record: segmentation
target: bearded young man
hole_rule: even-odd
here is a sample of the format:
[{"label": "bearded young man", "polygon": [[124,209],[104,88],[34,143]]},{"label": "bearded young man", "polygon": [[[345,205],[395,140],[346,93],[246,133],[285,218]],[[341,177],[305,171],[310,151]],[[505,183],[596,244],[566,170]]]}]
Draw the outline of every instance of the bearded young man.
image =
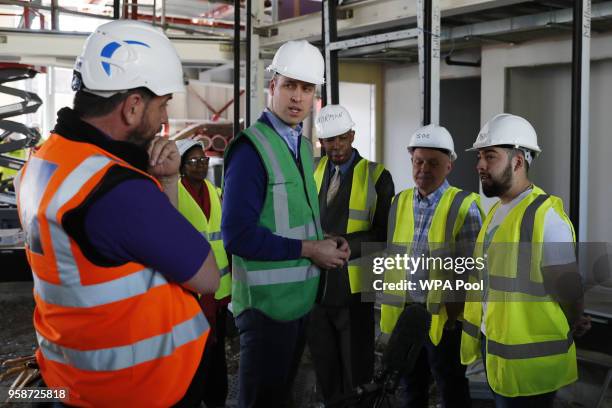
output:
[{"label": "bearded young man", "polygon": [[483,357],[488,382],[493,392],[497,407],[552,407],[556,390],[577,380],[576,353],[573,336],[579,336],[589,328],[589,319],[582,316],[582,290],[574,253],[575,237],[573,227],[563,208],[562,199],[546,193],[529,180],[528,171],[533,160],[541,151],[534,128],[523,118],[508,114],[501,114],[492,118],[481,130],[471,150],[478,150],[477,169],[485,196],[501,199],[489,211],[478,237],[474,257],[486,257],[486,267],[484,272],[485,290],[480,300],[469,295],[465,306],[461,350],[461,360],[465,365]]}]

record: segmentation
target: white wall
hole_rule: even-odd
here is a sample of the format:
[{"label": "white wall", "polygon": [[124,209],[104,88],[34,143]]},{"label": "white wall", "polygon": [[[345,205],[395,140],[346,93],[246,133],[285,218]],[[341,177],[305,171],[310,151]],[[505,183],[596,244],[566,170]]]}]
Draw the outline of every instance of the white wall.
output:
[{"label": "white wall", "polygon": [[529,172],[529,177],[532,182],[550,193],[562,198],[567,212],[569,210],[570,188],[569,182],[570,176],[570,168],[567,164],[570,160],[571,148],[571,136],[570,132],[571,118],[571,69],[568,64],[531,67],[510,68],[506,75],[507,81],[505,111],[523,117],[529,121],[537,131],[538,137],[538,143],[543,152],[533,162]]},{"label": "white wall", "polygon": [[383,163],[392,175],[395,186],[395,191],[399,192],[414,185],[411,174],[412,168],[407,148],[409,138],[413,131],[420,126],[420,114],[418,65],[391,66],[385,70],[385,101],[384,108],[385,122],[384,126],[385,132],[385,137]]},{"label": "white wall", "polygon": [[355,132],[355,139],[352,146],[357,149],[361,156],[369,160],[375,161],[376,153],[375,148],[376,144],[375,123],[376,119],[375,114],[375,102],[374,98],[375,92],[375,85],[370,84],[346,82],[339,82],[339,103],[348,110],[355,124],[354,128]]},{"label": "white wall", "polygon": [[[412,168],[407,148],[410,136],[420,125],[420,88],[418,64],[404,64],[402,65],[389,65],[385,70],[385,82],[384,125],[385,133],[383,163],[391,173],[395,184],[395,191],[399,192],[414,185],[412,178]],[[479,76],[481,71],[477,68],[449,66],[441,62],[441,78],[446,79]],[[452,57],[458,60],[475,61],[479,58],[479,53],[458,53]]]},{"label": "white wall", "polygon": [[612,218],[610,214],[610,203],[612,199],[612,189],[609,176],[612,175],[612,139],[611,135],[612,123],[611,109],[612,105],[612,60],[606,60],[594,65],[591,75],[592,84],[590,102],[591,110],[597,113],[591,116],[590,126],[589,167],[589,189],[590,201],[588,209],[588,240],[598,242],[612,242]]},{"label": "white wall", "polygon": [[[543,154],[540,161],[533,164],[533,178],[551,193],[563,197],[567,211],[569,204],[569,141],[570,111],[569,98],[571,86],[569,67],[571,60],[571,40],[568,36],[563,38],[543,39],[515,45],[493,45],[484,47],[482,51],[482,65],[481,70],[447,66],[441,63],[441,78],[481,75],[481,109],[480,120],[482,125],[493,116],[511,108],[531,118],[542,138]],[[588,177],[589,201],[588,205],[587,236],[582,239],[594,242],[612,242],[612,219],[609,215],[609,204],[612,200],[612,189],[608,180],[612,172],[612,138],[609,133],[612,128],[612,116],[609,111],[612,104],[612,34],[594,34],[591,45],[592,68],[591,73],[589,170]],[[410,161],[406,148],[410,134],[418,127],[420,119],[418,66],[414,64],[388,66],[385,71],[385,89],[384,120],[385,136],[383,163],[392,173],[397,191],[413,186]],[[483,198],[484,208],[488,209],[496,199]],[[475,60],[473,58],[456,56],[457,59]],[[530,72],[528,67],[540,67]]]},{"label": "white wall", "polygon": [[[587,236],[580,239],[584,241],[599,241],[612,242],[612,223],[608,208],[612,198],[612,190],[609,186],[608,178],[612,171],[612,143],[608,132],[612,125],[612,116],[609,111],[612,104],[612,63],[606,61],[593,64],[591,75],[589,170],[588,179],[589,201],[588,205]],[[507,68],[537,66],[553,64],[569,64],[571,60],[571,42],[568,38],[540,40],[513,46],[498,45],[482,48],[481,120],[483,124],[491,117],[509,107],[506,91]],[[567,68],[549,67],[548,72],[540,72],[549,84],[540,85],[541,90],[546,92],[549,97],[538,96],[540,104],[554,105],[555,109],[545,106],[533,106],[532,112],[540,112],[536,130],[542,135],[544,143],[549,147],[544,152],[547,164],[537,171],[546,171],[541,180],[549,185],[549,193],[559,195],[563,198],[567,211],[569,204],[569,156],[567,144],[569,140],[570,108],[564,103],[559,106],[557,98],[564,98],[563,93],[569,92],[571,84],[569,75],[562,72],[569,72]],[[591,44],[591,58],[595,61],[612,58],[612,34],[599,35],[594,34]],[[533,104],[532,94],[526,92],[522,99],[524,104]],[[487,208],[496,200],[488,199],[483,201]]]}]

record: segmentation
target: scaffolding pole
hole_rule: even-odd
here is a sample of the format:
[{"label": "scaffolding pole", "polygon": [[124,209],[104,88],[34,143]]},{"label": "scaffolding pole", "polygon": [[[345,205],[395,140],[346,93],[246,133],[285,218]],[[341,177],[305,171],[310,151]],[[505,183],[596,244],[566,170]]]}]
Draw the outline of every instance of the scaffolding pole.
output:
[{"label": "scaffolding pole", "polygon": [[573,9],[572,74],[571,142],[570,209],[570,217],[577,234],[577,240],[586,241],[587,237],[588,205],[588,164],[589,142],[589,109],[590,63],[591,17],[591,0],[576,0]]}]

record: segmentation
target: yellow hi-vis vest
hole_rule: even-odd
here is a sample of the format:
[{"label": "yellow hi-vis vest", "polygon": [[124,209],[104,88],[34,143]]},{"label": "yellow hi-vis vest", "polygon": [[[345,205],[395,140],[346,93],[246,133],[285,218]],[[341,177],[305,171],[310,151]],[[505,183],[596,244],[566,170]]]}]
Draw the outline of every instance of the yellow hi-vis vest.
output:
[{"label": "yellow hi-vis vest", "polygon": [[[480,211],[480,196],[451,186],[443,194],[435,209],[428,233],[428,243],[430,255],[444,257],[444,253],[450,248],[455,241],[464,224],[472,203],[476,203]],[[394,197],[389,214],[387,241],[387,246],[394,254],[412,254],[412,243],[414,235],[414,194],[418,194],[417,189],[407,189]],[[391,333],[406,303],[410,302],[406,295],[406,290],[385,290],[381,307],[381,331],[385,333]],[[429,334],[431,340],[434,345],[438,345],[442,337],[444,326],[448,318],[441,291],[432,289],[427,294],[427,310],[432,314],[432,319]],[[407,278],[405,269],[392,269],[385,272],[385,283],[400,282]],[[453,271],[444,273],[435,269],[430,269],[428,278],[445,280],[452,277]]]},{"label": "yellow hi-vis vest", "polygon": [[220,191],[209,180],[204,180],[210,199],[211,206],[210,211],[210,218],[208,221],[200,207],[180,181],[178,183],[178,210],[197,230],[203,234],[210,244],[213,251],[220,274],[220,282],[219,287],[215,293],[215,299],[223,299],[231,294],[231,275],[229,272],[229,265],[228,258],[223,243],[221,232],[221,210]]},{"label": "yellow hi-vis vest", "polygon": [[[568,322],[559,304],[546,294],[541,268],[545,214],[551,208],[571,226],[560,198],[545,194],[539,187],[534,187],[532,192],[511,210],[495,232],[486,252],[486,267],[482,273],[488,273],[487,303],[485,321],[487,378],[490,386],[498,394],[509,397],[537,395],[554,391],[577,380],[576,352]],[[483,309],[480,297],[476,292],[468,292],[466,299],[461,347],[461,362],[467,365],[481,357],[481,326]],[[475,258],[485,255],[484,241],[488,227],[498,207],[498,202],[488,214],[477,240]],[[470,280],[480,278],[471,274]]]},{"label": "yellow hi-vis vest", "polygon": [[[351,192],[349,202],[349,214],[346,232],[347,234],[355,232],[366,231],[370,229],[376,208],[377,200],[377,196],[375,186],[380,176],[385,169],[383,165],[362,158],[354,167],[352,178]],[[362,289],[360,258],[349,260],[348,270],[351,293],[360,293]],[[328,156],[323,156],[319,162],[314,174],[317,191],[320,193],[324,175],[328,160]]]}]

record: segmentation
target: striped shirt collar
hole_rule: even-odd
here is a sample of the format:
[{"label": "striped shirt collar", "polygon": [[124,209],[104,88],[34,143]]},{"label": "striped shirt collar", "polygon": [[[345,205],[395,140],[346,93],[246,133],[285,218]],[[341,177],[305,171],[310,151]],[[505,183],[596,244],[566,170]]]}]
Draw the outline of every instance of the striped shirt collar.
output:
[{"label": "striped shirt collar", "polygon": [[447,180],[445,179],[441,186],[427,196],[423,197],[415,186],[415,203],[430,205],[436,204],[440,199],[444,193],[450,186]]}]

